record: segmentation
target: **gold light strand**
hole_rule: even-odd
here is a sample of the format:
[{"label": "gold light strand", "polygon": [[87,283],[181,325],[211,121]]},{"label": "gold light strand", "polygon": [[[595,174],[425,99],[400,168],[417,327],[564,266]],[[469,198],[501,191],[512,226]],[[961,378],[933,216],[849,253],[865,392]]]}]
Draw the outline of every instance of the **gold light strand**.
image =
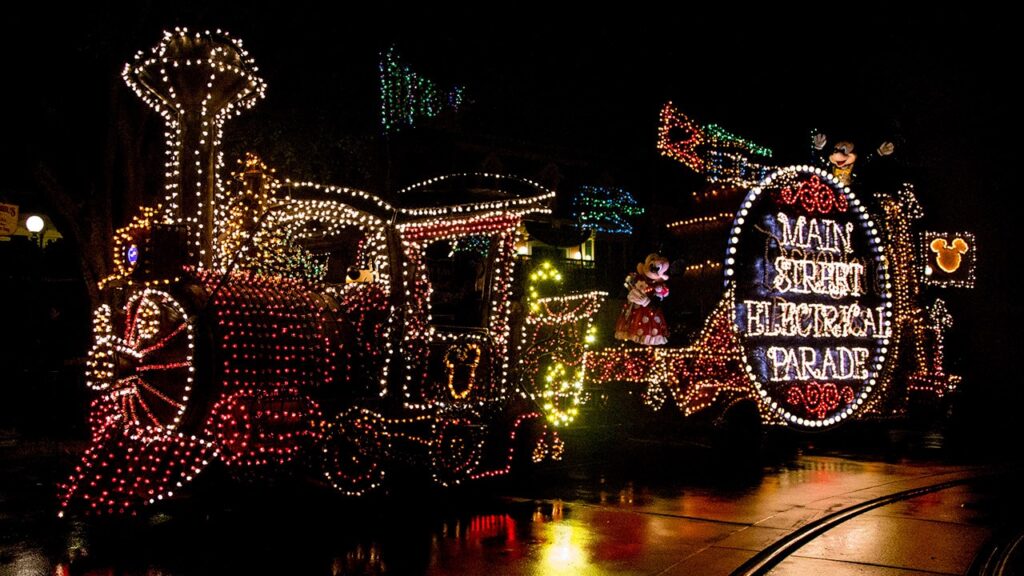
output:
[{"label": "gold light strand", "polygon": [[732,221],[734,214],[730,212],[722,212],[718,214],[694,217],[674,222],[667,224],[667,228],[672,229],[685,228],[702,225],[717,224],[727,224]]}]

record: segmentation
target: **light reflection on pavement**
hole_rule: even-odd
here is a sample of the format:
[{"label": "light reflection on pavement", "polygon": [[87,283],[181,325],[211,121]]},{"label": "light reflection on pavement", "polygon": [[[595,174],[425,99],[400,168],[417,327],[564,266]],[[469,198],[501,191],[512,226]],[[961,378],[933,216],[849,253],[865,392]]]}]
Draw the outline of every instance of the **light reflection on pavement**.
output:
[{"label": "light reflection on pavement", "polygon": [[[127,521],[91,520],[57,521],[53,516],[52,493],[30,461],[0,484],[0,575],[85,574],[166,575],[270,573],[352,575],[407,574],[455,575],[727,574],[761,549],[799,527],[836,510],[874,497],[979,473],[981,468],[914,462],[889,463],[822,456],[799,456],[747,478],[706,474],[678,475],[676,468],[657,469],[657,460],[617,466],[595,463],[567,466],[515,482],[494,483],[462,492],[405,493],[388,498],[352,503],[325,492],[236,490],[204,493],[154,514]],[[876,566],[912,567],[914,555],[927,555],[922,564],[937,572],[964,570],[994,524],[991,489],[967,486],[879,509],[806,548],[775,570],[779,574],[805,573],[824,562],[834,571],[866,554]],[[915,548],[899,544],[895,535],[908,526],[931,540]]]}]

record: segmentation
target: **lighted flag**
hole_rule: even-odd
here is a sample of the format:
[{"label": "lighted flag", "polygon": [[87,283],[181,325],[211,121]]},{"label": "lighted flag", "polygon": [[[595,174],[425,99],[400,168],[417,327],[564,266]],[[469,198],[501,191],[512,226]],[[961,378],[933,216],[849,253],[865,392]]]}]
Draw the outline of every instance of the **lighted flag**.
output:
[{"label": "lighted flag", "polygon": [[380,69],[381,77],[381,121],[385,133],[392,133],[404,127],[412,127],[420,119],[434,117],[446,109],[456,110],[462,105],[464,96],[464,86],[455,86],[446,92],[439,87],[437,83],[415,72],[401,60],[393,45],[381,55]]},{"label": "lighted flag", "polygon": [[627,217],[642,215],[644,211],[630,192],[619,188],[592,186],[581,186],[577,194],[573,199],[573,215],[576,219],[579,227],[591,229],[601,232],[632,234],[633,228]]},{"label": "lighted flag", "polygon": [[[706,176],[710,182],[725,182],[742,186],[758,182],[765,176],[770,167],[762,163],[762,159],[772,157],[772,150],[729,132],[717,124],[699,125],[680,111],[669,101],[663,107],[660,114],[659,136],[657,146],[662,154],[679,161],[694,171]],[[762,157],[755,161],[752,157]]]},{"label": "lighted flag", "polygon": [[662,154],[681,162],[692,170],[703,173],[704,168],[704,162],[701,156],[701,149],[706,140],[702,129],[684,114],[676,109],[670,100],[663,107],[660,115],[659,136],[657,146]]}]

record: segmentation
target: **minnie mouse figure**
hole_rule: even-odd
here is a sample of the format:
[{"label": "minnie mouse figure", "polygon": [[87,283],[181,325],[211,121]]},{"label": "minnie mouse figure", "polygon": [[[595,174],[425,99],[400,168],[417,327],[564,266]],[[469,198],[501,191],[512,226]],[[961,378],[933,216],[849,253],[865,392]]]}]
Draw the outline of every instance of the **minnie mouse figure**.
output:
[{"label": "minnie mouse figure", "polygon": [[624,284],[629,290],[626,303],[616,324],[615,339],[626,340],[646,345],[662,345],[667,343],[668,329],[663,312],[659,306],[653,305],[651,297],[655,296],[660,300],[665,298],[669,292],[667,285],[669,261],[655,252],[646,257],[645,261],[637,265],[637,271],[628,275]]}]

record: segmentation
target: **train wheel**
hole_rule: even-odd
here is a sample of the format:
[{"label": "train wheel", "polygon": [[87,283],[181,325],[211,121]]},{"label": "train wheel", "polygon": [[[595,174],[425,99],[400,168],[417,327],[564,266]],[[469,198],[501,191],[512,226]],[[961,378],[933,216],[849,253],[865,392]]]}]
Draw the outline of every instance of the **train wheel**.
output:
[{"label": "train wheel", "polygon": [[380,487],[385,476],[383,460],[388,450],[387,433],[384,420],[373,413],[359,408],[351,408],[324,425],[320,457],[320,464],[323,476],[329,484],[346,495],[361,496]]},{"label": "train wheel", "polygon": [[94,322],[95,340],[90,356],[87,374],[89,386],[103,394],[104,403],[114,405],[111,413],[126,429],[136,433],[144,432],[146,436],[166,436],[178,428],[187,407],[194,377],[194,326],[184,307],[168,293],[152,289],[145,289],[130,298],[123,311],[115,314],[106,304],[97,309]]},{"label": "train wheel", "polygon": [[470,477],[479,470],[484,441],[483,426],[461,417],[441,417],[434,426],[433,436],[430,445],[430,464],[434,480],[444,486],[457,484]]}]

